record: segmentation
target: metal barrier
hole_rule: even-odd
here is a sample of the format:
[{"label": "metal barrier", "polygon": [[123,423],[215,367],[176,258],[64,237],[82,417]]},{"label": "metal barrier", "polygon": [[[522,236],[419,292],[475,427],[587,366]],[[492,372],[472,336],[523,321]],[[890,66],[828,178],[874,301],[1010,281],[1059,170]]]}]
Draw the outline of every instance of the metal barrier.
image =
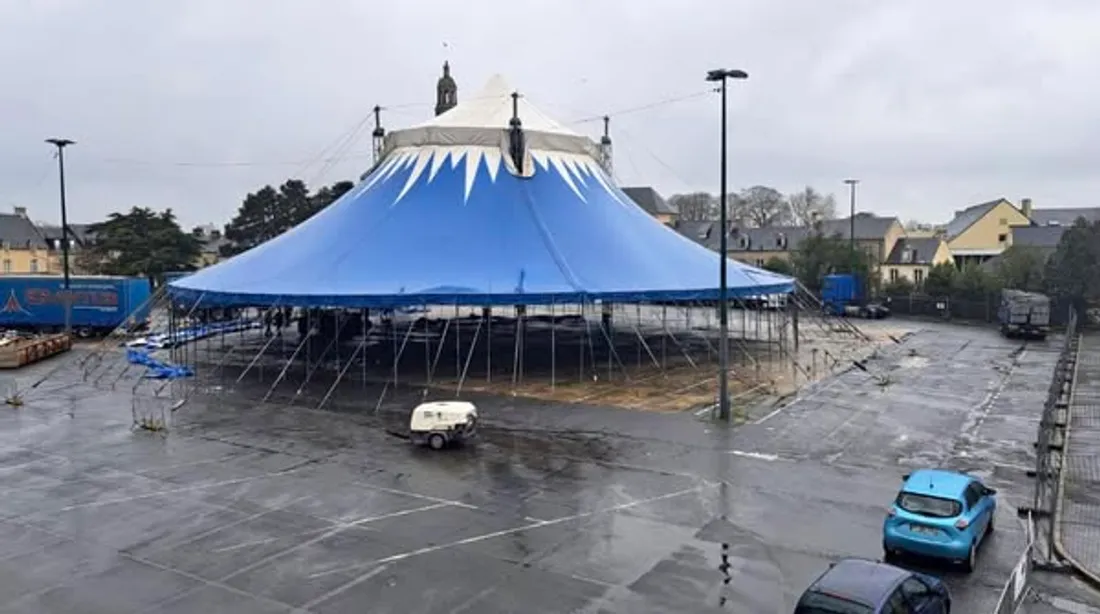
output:
[{"label": "metal barrier", "polygon": [[1033,550],[1037,565],[1058,566],[1054,550],[1055,530],[1054,514],[1059,496],[1060,482],[1059,478],[1063,463],[1064,432],[1067,419],[1068,400],[1071,390],[1079,337],[1077,333],[1078,317],[1076,311],[1071,309],[1067,323],[1065,338],[1042,411],[1036,444],[1036,468],[1028,474],[1035,479],[1035,491],[1031,508],[1019,508],[1020,515],[1033,518],[1036,526],[1034,532],[1036,546]]},{"label": "metal barrier", "polygon": [[1030,574],[1032,558],[1032,550],[1035,544],[1034,524],[1033,519],[1029,514],[1026,521],[1027,546],[1014,567],[1011,575],[1002,590],[994,614],[1014,614],[1019,608],[1026,596]]}]

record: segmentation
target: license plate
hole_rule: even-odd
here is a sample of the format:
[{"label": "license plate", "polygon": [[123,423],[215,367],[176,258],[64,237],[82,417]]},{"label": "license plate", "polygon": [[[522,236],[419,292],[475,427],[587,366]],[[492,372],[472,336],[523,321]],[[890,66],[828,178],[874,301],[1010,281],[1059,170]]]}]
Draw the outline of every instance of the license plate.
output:
[{"label": "license plate", "polygon": [[938,534],[938,530],[934,528],[917,525],[910,525],[911,531],[915,533],[926,535],[934,535]]}]

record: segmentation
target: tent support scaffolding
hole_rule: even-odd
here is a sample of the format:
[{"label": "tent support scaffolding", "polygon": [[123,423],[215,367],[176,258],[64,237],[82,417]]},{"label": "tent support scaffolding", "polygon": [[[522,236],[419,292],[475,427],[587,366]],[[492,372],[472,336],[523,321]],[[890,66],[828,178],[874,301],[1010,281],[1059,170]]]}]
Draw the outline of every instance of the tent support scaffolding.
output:
[{"label": "tent support scaffolding", "polygon": [[[435,369],[437,368],[445,345],[444,340],[446,339],[450,326],[451,322],[450,318],[445,322],[443,330],[440,336],[440,342],[438,345],[434,358],[429,367],[428,376],[428,382],[430,386],[432,383]],[[426,340],[428,339],[427,332],[427,323],[426,326]]]},{"label": "tent support scaffolding", "polygon": [[[362,339],[337,376],[334,382],[328,389],[316,408],[318,410],[322,409],[337,388],[346,373],[354,363],[356,357],[360,352],[364,352],[365,358],[365,349],[368,337],[364,334]],[[365,382],[365,374],[364,376],[364,384]]]},{"label": "tent support scaffolding", "polygon": [[305,347],[313,335],[313,331],[311,327],[296,348],[289,359],[285,363],[275,381],[264,396],[261,401],[266,403],[276,388],[285,376],[291,365],[294,359],[304,346]]},{"label": "tent support scaffolding", "polygon": [[473,357],[474,352],[477,346],[477,342],[480,331],[485,320],[484,313],[483,317],[479,319],[471,343],[470,348],[457,383],[455,395],[459,397],[467,375],[469,367]]},{"label": "tent support scaffolding", "polygon": [[[300,396],[308,384],[316,370],[322,366],[329,351],[335,346],[339,349],[339,342],[340,334],[344,331],[341,324],[336,330],[333,337],[325,347],[322,353],[311,367],[307,364],[307,371],[304,379],[297,389],[294,396],[296,398]],[[339,359],[337,356],[337,366],[339,366]]]},{"label": "tent support scaffolding", "polygon": [[551,301],[550,308],[551,336],[551,390],[552,392],[556,390],[556,336],[557,322],[555,312],[555,305]]}]

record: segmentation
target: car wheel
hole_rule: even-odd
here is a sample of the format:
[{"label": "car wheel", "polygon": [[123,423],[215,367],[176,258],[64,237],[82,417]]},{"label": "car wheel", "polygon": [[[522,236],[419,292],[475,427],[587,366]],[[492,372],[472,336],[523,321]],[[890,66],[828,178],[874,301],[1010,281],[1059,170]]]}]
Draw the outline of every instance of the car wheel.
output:
[{"label": "car wheel", "polygon": [[968,550],[967,557],[963,562],[964,570],[968,573],[973,572],[976,568],[976,564],[977,548],[976,543],[972,542]]},{"label": "car wheel", "polygon": [[949,599],[945,601],[945,603],[944,614],[951,614],[951,603],[950,599]]},{"label": "car wheel", "polygon": [[995,519],[994,514],[991,513],[987,528],[987,534],[992,534],[995,530]]},{"label": "car wheel", "polygon": [[430,435],[428,443],[433,450],[440,450],[446,445],[446,441],[443,435],[437,433]]}]

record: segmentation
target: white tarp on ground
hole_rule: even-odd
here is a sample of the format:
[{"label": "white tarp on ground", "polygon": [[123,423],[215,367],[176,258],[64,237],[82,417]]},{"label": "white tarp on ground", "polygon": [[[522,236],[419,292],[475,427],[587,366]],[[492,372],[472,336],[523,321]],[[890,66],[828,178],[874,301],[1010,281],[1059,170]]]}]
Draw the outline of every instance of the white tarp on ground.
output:
[{"label": "white tarp on ground", "polygon": [[[478,95],[457,105],[448,111],[417,126],[392,132],[385,139],[384,154],[400,148],[428,146],[454,146],[458,145],[496,147],[506,144],[510,121],[513,116],[513,89],[500,75],[494,75]],[[598,160],[598,147],[592,140],[568,128],[552,119],[529,102],[521,94],[517,106],[528,150],[534,149],[591,155]]]}]

